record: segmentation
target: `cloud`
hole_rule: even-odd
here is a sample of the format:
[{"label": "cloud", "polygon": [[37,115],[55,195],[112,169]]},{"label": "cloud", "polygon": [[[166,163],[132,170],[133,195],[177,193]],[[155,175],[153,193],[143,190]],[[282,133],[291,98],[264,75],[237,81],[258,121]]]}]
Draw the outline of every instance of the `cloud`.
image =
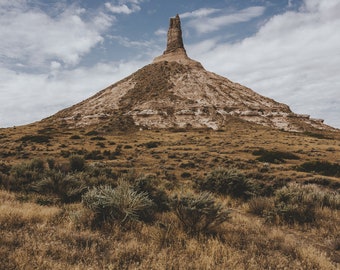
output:
[{"label": "cloud", "polygon": [[[325,118],[327,123],[340,127],[340,80],[338,75],[340,64],[340,36],[336,34],[340,28],[340,17],[335,14],[340,14],[340,4],[338,0],[304,0],[303,4],[297,12],[289,11],[273,17],[253,36],[233,44],[220,43],[216,40],[212,42],[202,42],[191,47],[189,51],[194,52],[192,57],[201,61],[207,68],[241,83],[260,93],[290,105],[293,110],[299,113],[307,113],[317,118]],[[204,53],[204,45],[208,48]]]},{"label": "cloud", "polygon": [[115,3],[106,2],[105,5],[105,6],[110,12],[118,14],[129,14],[137,12],[141,10],[140,4],[144,1],[142,0],[120,0],[119,2],[115,1]]},{"label": "cloud", "polygon": [[0,58],[1,62],[14,64],[20,61],[23,65],[28,65],[32,67],[39,67],[47,65],[52,60],[58,60],[69,66],[77,64],[83,56],[99,43],[103,41],[102,35],[113,22],[113,18],[105,14],[100,12],[96,15],[85,20],[83,16],[86,11],[75,6],[71,6],[67,7],[57,14],[51,16],[42,10],[30,6],[24,1],[1,1],[0,18]]},{"label": "cloud", "polygon": [[83,100],[96,93],[96,92],[121,79],[135,71],[147,63],[140,61],[132,61],[128,62],[121,62],[99,63],[90,68],[80,67],[69,70],[59,69],[57,62],[51,62],[51,71],[43,74],[36,74],[20,72],[15,72],[4,68],[0,68],[0,83],[1,95],[0,118],[0,127],[5,127],[30,123],[51,115],[58,111]]},{"label": "cloud", "polygon": [[167,34],[167,30],[163,28],[156,30],[154,34],[157,36],[166,36]]},{"label": "cloud", "polygon": [[229,14],[225,14],[213,17],[208,17],[213,14],[214,14],[220,10],[214,9],[201,9],[188,13],[181,14],[182,18],[190,18],[189,23],[188,21],[188,26],[194,28],[199,34],[211,32],[219,30],[222,27],[242,22],[246,22],[251,20],[262,15],[265,11],[265,7],[261,6],[254,6],[239,11],[235,13]]},{"label": "cloud", "polygon": [[217,12],[221,11],[220,9],[208,8],[202,8],[191,12],[187,12],[180,15],[181,18],[195,18],[206,17]]}]

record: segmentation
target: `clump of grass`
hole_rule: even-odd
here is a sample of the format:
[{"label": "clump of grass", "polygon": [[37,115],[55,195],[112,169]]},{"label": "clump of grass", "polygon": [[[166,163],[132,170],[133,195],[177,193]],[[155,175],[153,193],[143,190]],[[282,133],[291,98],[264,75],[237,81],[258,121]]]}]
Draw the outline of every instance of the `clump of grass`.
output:
[{"label": "clump of grass", "polygon": [[253,194],[254,186],[252,182],[243,174],[235,169],[231,169],[219,168],[212,171],[203,179],[197,182],[199,189],[213,192],[225,195],[229,195],[235,198],[242,198],[246,199],[250,198]]},{"label": "clump of grass", "polygon": [[248,203],[248,211],[253,214],[260,216],[263,216],[265,212],[269,209],[273,208],[273,201],[271,198],[265,197],[253,197]]},{"label": "clump of grass", "polygon": [[315,185],[303,185],[295,183],[292,183],[280,189],[275,192],[275,196],[272,198],[262,198],[264,197],[253,198],[249,203],[249,212],[265,217],[268,221],[273,222],[286,223],[290,224],[297,223],[302,224],[315,222],[317,218],[317,209],[320,208],[327,207],[333,209],[340,209],[340,195],[336,192],[328,192],[322,190]]},{"label": "clump of grass", "polygon": [[95,213],[97,221],[101,222],[106,221],[117,221],[123,224],[128,221],[137,220],[141,219],[146,220],[151,214],[153,206],[153,202],[148,197],[146,193],[134,191],[127,182],[121,181],[117,187],[113,188],[109,186],[104,186],[94,187],[84,194],[82,198],[83,205]]},{"label": "clump of grass", "polygon": [[306,172],[314,172],[323,175],[327,176],[331,176],[340,177],[340,165],[335,163],[331,163],[327,161],[310,161],[302,164],[298,167],[298,170]]},{"label": "clump of grass", "polygon": [[84,171],[85,167],[85,160],[83,156],[75,155],[73,155],[69,157],[69,159],[70,167],[72,171]]},{"label": "clump of grass", "polygon": [[173,208],[178,218],[186,231],[191,234],[206,233],[210,233],[215,232],[218,227],[223,223],[227,221],[230,217],[230,211],[225,208],[221,203],[217,202],[211,193],[207,192],[202,192],[198,194],[189,193],[182,195],[178,195],[174,197],[173,204]]}]

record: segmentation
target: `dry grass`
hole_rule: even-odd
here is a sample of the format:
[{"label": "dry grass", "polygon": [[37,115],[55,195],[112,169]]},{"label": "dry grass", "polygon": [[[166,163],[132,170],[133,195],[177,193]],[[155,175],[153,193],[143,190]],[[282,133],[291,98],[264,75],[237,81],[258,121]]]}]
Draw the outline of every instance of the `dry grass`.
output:
[{"label": "dry grass", "polygon": [[[247,213],[248,208],[266,208],[272,199],[254,202],[231,198],[227,195],[215,194],[220,201],[232,209],[230,220],[223,223],[213,235],[200,234],[188,235],[173,211],[157,213],[153,224],[133,221],[123,226],[114,222],[104,224],[100,227],[93,226],[94,214],[80,204],[55,204],[53,196],[51,206],[42,206],[35,203],[38,195],[12,193],[2,190],[0,194],[0,269],[339,269],[340,258],[339,243],[340,219],[339,210],[325,206],[316,208],[316,221],[310,224],[270,224],[263,218]],[[268,196],[272,196],[274,190],[289,182],[316,183],[319,189],[337,191],[340,182],[338,177],[322,177],[318,174],[297,171],[297,166],[307,161],[322,160],[340,164],[340,134],[326,134],[329,139],[322,139],[304,135],[277,131],[255,126],[234,124],[232,121],[224,131],[214,132],[208,130],[179,132],[159,131],[142,131],[126,134],[96,134],[105,138],[104,147],[84,134],[92,130],[50,130],[39,124],[0,130],[0,165],[5,164],[0,175],[0,186],[6,190],[8,182],[14,180],[5,167],[28,162],[35,158],[54,158],[57,165],[66,170],[67,158],[63,157],[66,150],[71,155],[83,150],[88,152],[100,150],[104,157],[102,161],[87,160],[85,165],[94,168],[106,165],[118,176],[134,168],[136,172],[155,175],[160,183],[158,188],[165,191],[169,197],[182,192],[199,192],[195,181],[205,178],[209,172],[218,167],[233,167],[260,185]],[[268,164],[257,161],[252,153],[259,149],[288,152],[299,156],[300,160],[287,160],[278,164]],[[44,127],[51,138],[50,143],[19,142],[24,135],[40,134]],[[120,144],[120,152],[112,160],[103,155],[104,150],[114,152]],[[101,182],[101,174],[88,181]],[[152,148],[147,147],[149,142],[161,142]],[[76,134],[80,139],[69,139]]]},{"label": "dry grass", "polygon": [[[216,236],[198,235],[194,237],[190,236],[183,231],[177,218],[172,212],[165,213],[158,215],[158,222],[151,224],[136,222],[124,227],[117,224],[108,224],[100,229],[93,230],[90,226],[91,214],[79,204],[67,205],[61,208],[55,207],[44,207],[31,203],[19,203],[13,194],[2,191],[0,195],[2,208],[0,218],[1,230],[0,249],[1,269],[287,269],[288,265],[290,269],[335,269],[339,267],[334,260],[334,250],[330,253],[330,245],[328,251],[320,246],[320,242],[315,242],[308,236],[315,236],[321,230],[326,235],[331,236],[327,232],[327,227],[339,222],[339,217],[329,210],[323,213],[328,220],[325,225],[320,223],[319,227],[304,233],[302,227],[293,228],[289,227],[273,227],[266,224],[261,219],[242,213],[241,209],[233,212],[231,220],[223,225]],[[328,224],[332,217],[332,224]]]}]

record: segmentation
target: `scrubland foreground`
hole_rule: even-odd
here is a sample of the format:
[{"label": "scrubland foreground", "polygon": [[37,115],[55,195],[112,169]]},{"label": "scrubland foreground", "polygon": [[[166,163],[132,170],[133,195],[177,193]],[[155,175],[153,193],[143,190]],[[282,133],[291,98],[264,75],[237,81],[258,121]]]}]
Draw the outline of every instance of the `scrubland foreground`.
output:
[{"label": "scrubland foreground", "polygon": [[38,124],[8,129],[0,129],[0,255],[0,269],[340,269],[340,194],[340,148],[339,133],[291,133],[273,130],[253,125],[230,122],[228,127],[220,131],[200,130],[144,130],[125,133],[109,133],[99,129],[70,130]]}]

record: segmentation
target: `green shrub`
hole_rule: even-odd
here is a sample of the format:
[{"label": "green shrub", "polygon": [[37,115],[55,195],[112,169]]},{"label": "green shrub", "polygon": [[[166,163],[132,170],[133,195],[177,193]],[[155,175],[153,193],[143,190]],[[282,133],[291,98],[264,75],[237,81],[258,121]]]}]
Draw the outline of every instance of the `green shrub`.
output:
[{"label": "green shrub", "polygon": [[206,233],[211,233],[216,232],[216,229],[223,223],[227,221],[230,217],[230,211],[224,208],[222,204],[216,201],[212,194],[208,192],[204,192],[197,194],[188,194],[176,196],[173,201],[173,208],[177,217],[180,221],[186,231],[191,234]]},{"label": "green shrub", "polygon": [[340,165],[335,163],[334,164],[327,161],[309,161],[311,162],[306,162],[302,164],[298,167],[298,170],[306,172],[314,172],[323,175],[327,176],[331,176],[340,177]]},{"label": "green shrub", "polygon": [[84,135],[88,136],[92,136],[99,135],[99,132],[95,130],[93,130],[88,132]]},{"label": "green shrub", "polygon": [[170,210],[170,201],[165,191],[159,188],[159,180],[152,176],[139,176],[134,182],[134,189],[138,192],[143,192],[147,194],[149,198],[153,201],[155,205],[155,209],[159,212],[167,211]]},{"label": "green shrub", "polygon": [[242,198],[247,199],[252,196],[254,188],[253,183],[247,179],[245,175],[234,169],[229,169],[219,168],[212,171],[202,180],[198,180],[198,185],[201,190],[205,190],[217,193],[231,196],[235,198]]},{"label": "green shrub", "polygon": [[85,157],[86,160],[100,160],[104,159],[104,158],[100,150],[92,150],[92,151],[86,154]]},{"label": "green shrub", "polygon": [[22,137],[19,140],[19,141],[26,142],[44,143],[48,143],[50,141],[51,137],[46,135],[26,135]]},{"label": "green shrub", "polygon": [[157,141],[151,141],[147,142],[141,145],[144,146],[145,146],[145,147],[150,149],[151,148],[157,148],[161,143]]},{"label": "green shrub", "polygon": [[32,160],[29,166],[32,171],[43,172],[45,168],[45,162],[41,159],[37,158]]},{"label": "green shrub", "polygon": [[73,135],[69,138],[71,139],[76,140],[78,140],[82,138],[78,135]]},{"label": "green shrub", "polygon": [[115,220],[124,223],[128,221],[141,219],[144,220],[149,219],[152,213],[153,203],[144,192],[139,193],[133,190],[128,183],[123,181],[115,188],[108,186],[101,186],[93,188],[83,195],[82,200],[84,205],[95,213],[97,220],[101,222],[106,220],[110,221]]},{"label": "green shrub", "polygon": [[[29,163],[22,163],[14,165],[11,169],[10,174],[9,180],[7,184],[8,188],[13,191],[28,191],[29,189],[29,185],[33,182],[39,180],[43,177],[43,173],[41,170],[41,166],[36,164],[40,164],[40,161],[36,163],[36,161]],[[34,167],[37,166],[37,168]]]},{"label": "green shrub", "polygon": [[106,140],[106,138],[101,136],[94,136],[96,137],[92,137],[91,140],[101,141]]},{"label": "green shrub", "polygon": [[292,153],[288,152],[277,151],[273,151],[262,149],[257,150],[253,151],[253,155],[260,156],[256,159],[262,162],[275,163],[284,163],[285,161],[285,159],[292,160],[296,160],[300,158],[296,155]]},{"label": "green shrub", "polygon": [[31,189],[40,194],[49,195],[57,195],[61,202],[65,203],[69,203],[76,202],[81,200],[81,196],[85,193],[86,189],[86,182],[84,178],[83,174],[69,174],[65,175],[65,174],[59,171],[51,171],[48,176],[36,182],[31,185]]},{"label": "green shrub", "polygon": [[266,217],[269,221],[273,221],[279,219],[281,223],[301,223],[299,224],[316,222],[317,214],[317,208],[322,207],[327,207],[335,209],[340,209],[340,194],[336,192],[328,192],[322,190],[315,185],[304,185],[293,183],[276,191],[273,199],[273,203],[269,201],[268,205],[267,203],[258,201],[249,205],[251,212]]},{"label": "green shrub", "polygon": [[84,171],[85,169],[85,161],[84,157],[77,155],[73,155],[69,157],[69,159],[70,167],[72,171]]}]

